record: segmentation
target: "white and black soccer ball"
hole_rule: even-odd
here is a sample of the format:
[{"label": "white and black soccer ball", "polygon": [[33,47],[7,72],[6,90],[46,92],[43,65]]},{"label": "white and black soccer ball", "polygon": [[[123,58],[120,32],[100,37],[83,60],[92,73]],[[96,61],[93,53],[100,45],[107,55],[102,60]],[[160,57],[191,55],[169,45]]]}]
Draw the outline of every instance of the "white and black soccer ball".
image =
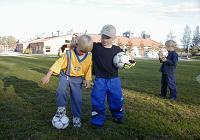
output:
[{"label": "white and black soccer ball", "polygon": [[159,52],[159,57],[167,57],[168,55],[168,51],[164,48],[162,48]]},{"label": "white and black soccer ball", "polygon": [[54,116],[52,120],[52,124],[55,128],[60,129],[65,129],[69,124],[69,118],[65,115],[61,117],[55,116]]},{"label": "white and black soccer ball", "polygon": [[116,54],[113,58],[113,63],[115,66],[116,67],[120,69],[124,68],[125,64],[130,64],[131,57],[127,54],[124,52],[120,52]]}]

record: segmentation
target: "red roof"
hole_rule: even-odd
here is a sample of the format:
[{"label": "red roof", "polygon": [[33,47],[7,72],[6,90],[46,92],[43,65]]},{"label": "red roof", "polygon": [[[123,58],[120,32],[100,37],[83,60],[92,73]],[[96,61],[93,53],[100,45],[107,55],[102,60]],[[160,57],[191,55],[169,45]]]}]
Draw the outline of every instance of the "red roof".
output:
[{"label": "red roof", "polygon": [[[156,49],[164,45],[160,43],[150,39],[151,38],[144,39],[140,37],[129,38],[122,36],[117,36],[115,40],[113,41],[120,46],[136,46],[140,47],[138,46],[143,47],[151,47]],[[94,42],[100,42],[100,40],[101,36],[96,34],[92,34],[89,36],[91,36]]]}]

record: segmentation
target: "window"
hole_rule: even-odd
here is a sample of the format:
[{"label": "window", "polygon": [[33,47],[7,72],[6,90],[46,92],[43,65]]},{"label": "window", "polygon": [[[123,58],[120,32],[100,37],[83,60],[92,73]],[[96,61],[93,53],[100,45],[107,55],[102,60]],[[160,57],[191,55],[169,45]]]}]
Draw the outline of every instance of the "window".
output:
[{"label": "window", "polygon": [[52,47],[48,46],[45,46],[46,52],[50,52],[50,48]]},{"label": "window", "polygon": [[66,42],[67,44],[72,42],[69,40],[65,40],[65,44]]}]

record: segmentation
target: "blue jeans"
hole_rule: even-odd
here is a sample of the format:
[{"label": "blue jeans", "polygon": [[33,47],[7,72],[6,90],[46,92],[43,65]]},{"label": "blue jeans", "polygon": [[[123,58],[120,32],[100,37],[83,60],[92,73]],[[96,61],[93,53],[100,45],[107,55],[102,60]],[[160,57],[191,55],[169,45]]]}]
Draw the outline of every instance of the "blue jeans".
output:
[{"label": "blue jeans", "polygon": [[67,95],[70,94],[70,97],[71,109],[74,117],[81,117],[81,113],[82,99],[82,92],[83,78],[81,77],[72,77],[68,76],[61,72],[59,78],[59,83],[58,87],[56,91],[57,105],[58,107],[62,106],[66,106],[67,102]]},{"label": "blue jeans", "polygon": [[169,88],[170,92],[170,98],[172,98],[176,99],[177,95],[177,93],[175,79],[174,75],[168,74],[170,75],[166,74],[162,74],[161,81],[161,96],[165,97],[167,94],[167,88]]},{"label": "blue jeans", "polygon": [[107,79],[103,78],[95,78],[94,85],[91,95],[92,111],[91,124],[96,125],[103,125],[105,121],[105,109],[106,111],[105,102],[106,97],[107,95],[107,100],[109,107],[110,110],[112,114],[112,117],[118,119],[122,119],[124,114],[123,105],[123,96],[121,87],[121,83],[120,78],[116,77],[118,78]]}]

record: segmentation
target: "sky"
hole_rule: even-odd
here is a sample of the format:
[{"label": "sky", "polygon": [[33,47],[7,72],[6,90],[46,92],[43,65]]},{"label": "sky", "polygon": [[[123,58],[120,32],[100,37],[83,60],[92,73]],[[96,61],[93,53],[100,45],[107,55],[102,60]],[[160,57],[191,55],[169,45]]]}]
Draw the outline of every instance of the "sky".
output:
[{"label": "sky", "polygon": [[163,43],[167,40],[167,35],[170,31],[173,32],[176,37],[176,41],[179,43],[184,31],[186,24],[194,31],[196,26],[200,25],[200,0],[130,0],[0,0],[0,36],[12,35],[21,40],[26,40],[31,38],[35,38],[39,35],[49,35],[53,32],[55,33],[59,30],[65,33],[72,29],[75,32],[81,33],[87,31],[88,34],[98,34],[103,26],[107,24],[111,24],[115,26],[117,30],[117,35],[122,35],[123,32],[130,31],[134,33],[134,37],[140,36],[142,31],[145,31],[146,33],[151,35],[151,39]]}]

